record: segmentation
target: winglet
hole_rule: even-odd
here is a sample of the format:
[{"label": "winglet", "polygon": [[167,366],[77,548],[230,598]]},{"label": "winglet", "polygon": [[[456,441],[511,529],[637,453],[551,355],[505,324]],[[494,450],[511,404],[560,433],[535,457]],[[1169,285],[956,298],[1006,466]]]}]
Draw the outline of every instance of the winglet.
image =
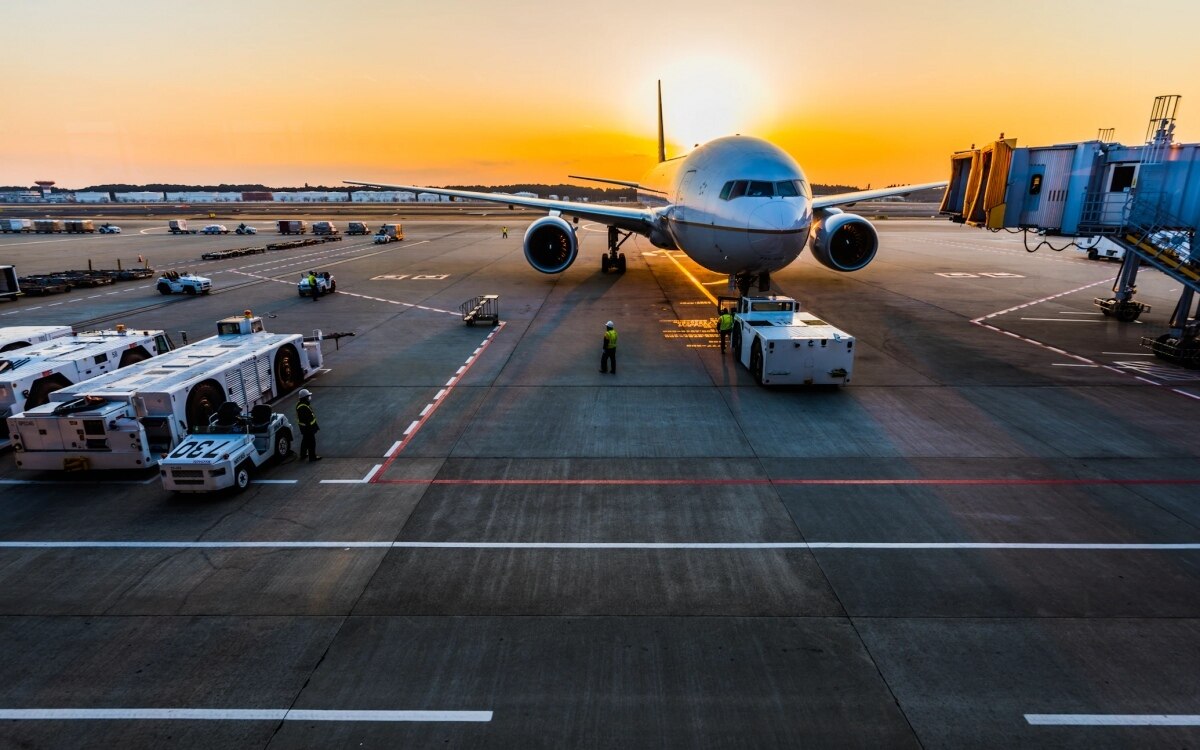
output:
[{"label": "winglet", "polygon": [[662,107],[661,80],[658,80],[658,161],[661,163],[666,161],[665,148]]}]

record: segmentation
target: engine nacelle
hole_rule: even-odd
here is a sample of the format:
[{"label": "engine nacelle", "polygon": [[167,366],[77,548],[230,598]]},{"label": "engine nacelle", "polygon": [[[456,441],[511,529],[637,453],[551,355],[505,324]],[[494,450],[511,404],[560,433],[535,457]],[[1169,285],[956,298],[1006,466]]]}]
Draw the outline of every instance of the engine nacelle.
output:
[{"label": "engine nacelle", "polygon": [[547,274],[555,274],[566,270],[576,259],[578,248],[578,242],[573,228],[567,221],[558,216],[546,216],[532,223],[528,228],[524,237],[524,253],[528,262],[534,269]]},{"label": "engine nacelle", "polygon": [[848,272],[860,270],[872,261],[878,248],[878,235],[872,224],[861,216],[842,212],[838,209],[826,209],[819,212],[812,229],[812,254],[822,265],[835,271]]}]

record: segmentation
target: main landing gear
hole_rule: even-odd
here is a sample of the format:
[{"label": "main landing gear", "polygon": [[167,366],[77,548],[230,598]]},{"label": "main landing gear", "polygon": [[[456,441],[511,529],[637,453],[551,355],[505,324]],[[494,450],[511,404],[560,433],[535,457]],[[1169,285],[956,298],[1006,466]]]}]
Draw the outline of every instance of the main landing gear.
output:
[{"label": "main landing gear", "polygon": [[758,291],[762,293],[770,292],[771,286],[770,276],[769,272],[754,273],[748,272],[745,272],[731,275],[731,280],[736,286],[740,295],[745,296],[749,294],[751,286],[757,281]]},{"label": "main landing gear", "polygon": [[601,266],[603,274],[612,270],[620,274],[626,273],[626,258],[624,253],[618,252],[621,245],[631,236],[633,232],[626,232],[622,234],[615,226],[608,226],[608,253],[602,257]]}]

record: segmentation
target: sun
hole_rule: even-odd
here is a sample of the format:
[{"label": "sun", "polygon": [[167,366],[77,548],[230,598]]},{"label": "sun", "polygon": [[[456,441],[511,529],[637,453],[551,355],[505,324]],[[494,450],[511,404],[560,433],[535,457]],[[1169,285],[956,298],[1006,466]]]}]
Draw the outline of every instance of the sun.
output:
[{"label": "sun", "polygon": [[709,140],[733,134],[753,134],[757,126],[769,118],[768,82],[763,72],[737,59],[706,56],[680,59],[670,64],[662,72],[664,124],[669,156],[678,156]]}]

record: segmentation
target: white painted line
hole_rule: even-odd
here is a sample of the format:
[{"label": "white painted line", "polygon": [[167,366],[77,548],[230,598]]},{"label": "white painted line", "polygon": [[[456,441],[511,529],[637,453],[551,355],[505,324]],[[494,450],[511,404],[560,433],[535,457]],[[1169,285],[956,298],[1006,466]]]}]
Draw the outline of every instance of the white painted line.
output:
[{"label": "white painted line", "polygon": [[362,484],[364,480],[358,479],[325,479],[318,482],[321,484]]},{"label": "white painted line", "polygon": [[460,366],[456,372],[456,376],[460,376],[466,369],[466,366]]},{"label": "white painted line", "polygon": [[445,387],[448,388],[453,387],[457,381],[458,377],[453,377],[446,382]]},{"label": "white painted line", "polygon": [[299,480],[291,479],[252,479],[252,484],[296,484]]},{"label": "white painted line", "polygon": [[433,407],[433,403],[428,403],[430,404],[426,404],[419,414],[420,418],[426,416]]},{"label": "white painted line", "polygon": [[61,301],[60,302],[52,303],[48,304],[47,307],[53,306],[57,306],[65,303]]},{"label": "white painted line", "polygon": [[447,392],[445,388],[439,390],[435,396],[433,400],[435,401],[440,401]]},{"label": "white painted line", "polygon": [[1043,726],[1200,726],[1200,714],[1179,714],[1175,715],[1163,714],[1025,714],[1024,717],[1030,725]]},{"label": "white painted line", "polygon": [[1095,368],[1099,367],[1099,365],[1092,364],[1072,363],[1052,363],[1051,366],[1070,367]]},{"label": "white painted line", "polygon": [[1080,315],[1097,316],[1101,316],[1104,314],[1101,312],[1069,311],[1059,311],[1059,315]]},{"label": "white painted line", "polygon": [[1102,320],[1080,319],[1043,318],[1022,317],[1021,320],[1032,321],[1055,322],[1076,322],[1099,323],[1104,323],[1108,321]]},{"label": "white painted line", "polygon": [[181,720],[226,721],[327,721],[350,722],[490,722],[494,716],[492,711],[371,710],[240,709],[152,708],[119,708],[97,709],[71,708],[29,708],[25,709],[0,709],[0,720],[33,720],[54,721],[77,720]]},{"label": "white painted line", "polygon": [[384,458],[391,457],[400,446],[402,441],[398,440],[393,443],[393,444],[384,455]]},{"label": "white painted line", "polygon": [[[245,548],[312,549],[521,549],[544,550],[804,550],[808,549],[877,550],[1050,550],[1073,551],[1200,551],[1200,543],[1070,543],[982,542],[478,542],[456,541],[190,541],[32,541],[0,541],[0,549],[241,549]],[[323,483],[365,484],[367,480],[323,480]],[[382,467],[378,464],[367,476],[371,476]]]},{"label": "white painted line", "polygon": [[418,421],[412,421],[408,427],[404,430],[403,435],[407,436],[411,433],[418,427],[419,423]]},{"label": "white painted line", "polygon": [[1173,392],[1186,396],[1193,399],[1200,400],[1200,395],[1198,395],[1178,389],[1172,389]]},{"label": "white painted line", "polygon": [[1148,352],[1139,352],[1135,353],[1125,352],[1115,352],[1103,351],[1101,354],[1121,356],[1130,356],[1151,357],[1156,356],[1152,353]]},{"label": "white painted line", "polygon": [[382,468],[382,464],[377,464],[365,475],[361,481],[364,483],[368,483],[377,472]]}]

